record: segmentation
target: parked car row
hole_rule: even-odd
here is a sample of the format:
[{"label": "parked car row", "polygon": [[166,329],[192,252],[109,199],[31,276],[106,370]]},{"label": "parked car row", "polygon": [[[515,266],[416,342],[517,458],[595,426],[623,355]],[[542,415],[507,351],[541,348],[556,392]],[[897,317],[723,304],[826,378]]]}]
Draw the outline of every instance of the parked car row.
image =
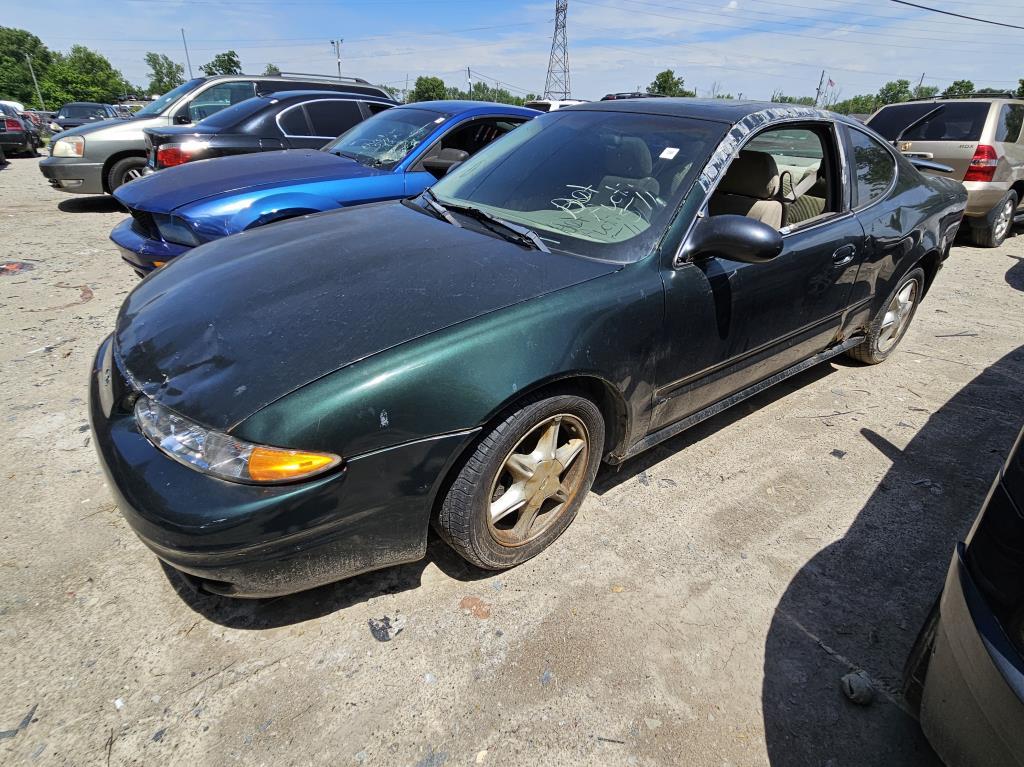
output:
[{"label": "parked car row", "polygon": [[23,154],[34,157],[42,143],[40,130],[30,113],[26,112],[20,105],[10,102],[0,102],[0,145],[5,155]]},{"label": "parked car row", "polygon": [[[619,464],[728,407],[837,354],[875,365],[894,353],[945,260],[964,219],[976,245],[998,247],[1024,214],[1024,101],[990,97],[890,104],[864,123],[807,107],[613,93],[596,102],[536,101],[529,108],[453,100],[400,105],[365,81],[234,76],[192,80],[146,108],[132,121],[73,128],[60,135],[40,167],[56,188],[78,193],[112,192],[131,214],[110,235],[126,263],[144,279],[124,302],[114,331],[98,349],[89,389],[94,440],[124,517],[157,556],[207,593],[258,598],[288,593],[424,556],[429,526],[473,566],[498,570],[525,562],[551,545],[572,522],[602,463]],[[1024,697],[1024,592],[1019,588],[1024,516],[1020,439],[972,532],[954,556],[947,586],[907,665],[908,687],[933,745],[952,763],[1015,763]]]}]

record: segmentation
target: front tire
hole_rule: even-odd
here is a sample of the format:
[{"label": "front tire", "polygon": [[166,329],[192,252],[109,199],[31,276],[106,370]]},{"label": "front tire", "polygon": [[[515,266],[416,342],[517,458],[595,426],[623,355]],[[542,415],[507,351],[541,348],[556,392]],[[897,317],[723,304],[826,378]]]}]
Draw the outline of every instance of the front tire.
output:
[{"label": "front tire", "polygon": [[147,162],[145,158],[139,157],[127,157],[118,161],[111,167],[107,177],[108,187],[111,193],[124,184],[140,178],[142,174],[142,170],[145,166]]},{"label": "front tire", "polygon": [[925,274],[922,268],[916,266],[902,278],[868,328],[868,335],[863,343],[847,351],[850,357],[866,364],[877,364],[888,358],[898,345],[908,329],[922,297],[925,283]]},{"label": "front tire", "polygon": [[1017,193],[1011,189],[995,209],[994,217],[989,225],[981,227],[970,227],[970,233],[973,244],[979,247],[994,248],[1000,246],[1013,229],[1018,201]]},{"label": "front tire", "polygon": [[441,535],[461,557],[479,567],[496,571],[521,564],[544,550],[561,535],[574,518],[597,473],[603,451],[605,427],[601,412],[592,401],[569,393],[530,400],[508,413],[478,444],[453,481],[441,505],[435,525]]}]

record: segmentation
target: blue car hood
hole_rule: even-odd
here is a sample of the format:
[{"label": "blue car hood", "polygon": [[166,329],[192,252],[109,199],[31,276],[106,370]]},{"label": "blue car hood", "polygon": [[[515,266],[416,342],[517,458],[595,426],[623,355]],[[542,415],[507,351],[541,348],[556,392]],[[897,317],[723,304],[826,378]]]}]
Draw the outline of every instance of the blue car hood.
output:
[{"label": "blue car hood", "polygon": [[227,429],[284,395],[318,378],[374,354],[490,312],[617,271],[621,265],[532,250],[464,228],[458,228],[394,201],[306,216],[224,238],[196,248],[143,280],[124,302],[117,321],[116,352],[124,371],[146,394],[186,416],[214,428]]},{"label": "blue car hood", "polygon": [[284,150],[201,160],[162,170],[120,187],[115,191],[115,197],[128,208],[168,214],[178,208],[210,197],[277,187],[284,187],[316,180],[333,180],[381,175],[391,172],[371,168],[344,157],[316,150]]}]

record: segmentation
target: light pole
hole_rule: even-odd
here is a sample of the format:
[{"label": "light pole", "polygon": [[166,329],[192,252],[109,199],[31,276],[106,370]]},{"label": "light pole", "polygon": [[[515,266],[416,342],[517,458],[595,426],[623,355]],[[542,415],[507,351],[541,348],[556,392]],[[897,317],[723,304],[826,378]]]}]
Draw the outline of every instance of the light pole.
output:
[{"label": "light pole", "polygon": [[339,80],[341,80],[341,62],[340,49],[344,39],[340,38],[339,39],[330,41],[335,51],[337,66],[337,75]]},{"label": "light pole", "polygon": [[181,28],[181,32],[186,59],[189,72],[189,78],[192,79],[193,75],[187,43],[184,28]]},{"label": "light pole", "polygon": [[45,106],[33,68],[30,54],[26,52],[24,55],[26,59],[34,85],[37,97],[42,111],[45,111]]}]

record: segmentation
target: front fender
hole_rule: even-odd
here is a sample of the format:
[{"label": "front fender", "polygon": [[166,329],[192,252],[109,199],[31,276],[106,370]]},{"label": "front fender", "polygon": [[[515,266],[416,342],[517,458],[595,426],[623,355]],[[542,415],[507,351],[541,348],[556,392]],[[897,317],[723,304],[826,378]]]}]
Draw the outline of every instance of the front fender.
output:
[{"label": "front fender", "polygon": [[653,380],[653,346],[661,336],[665,305],[657,265],[650,259],[566,289],[533,299],[400,345],[353,364],[302,387],[244,420],[231,431],[243,439],[272,444],[301,445],[303,449],[324,450],[354,456],[404,443],[479,427],[510,402],[542,383],[578,375],[611,384],[626,406],[627,441],[648,428]]}]

